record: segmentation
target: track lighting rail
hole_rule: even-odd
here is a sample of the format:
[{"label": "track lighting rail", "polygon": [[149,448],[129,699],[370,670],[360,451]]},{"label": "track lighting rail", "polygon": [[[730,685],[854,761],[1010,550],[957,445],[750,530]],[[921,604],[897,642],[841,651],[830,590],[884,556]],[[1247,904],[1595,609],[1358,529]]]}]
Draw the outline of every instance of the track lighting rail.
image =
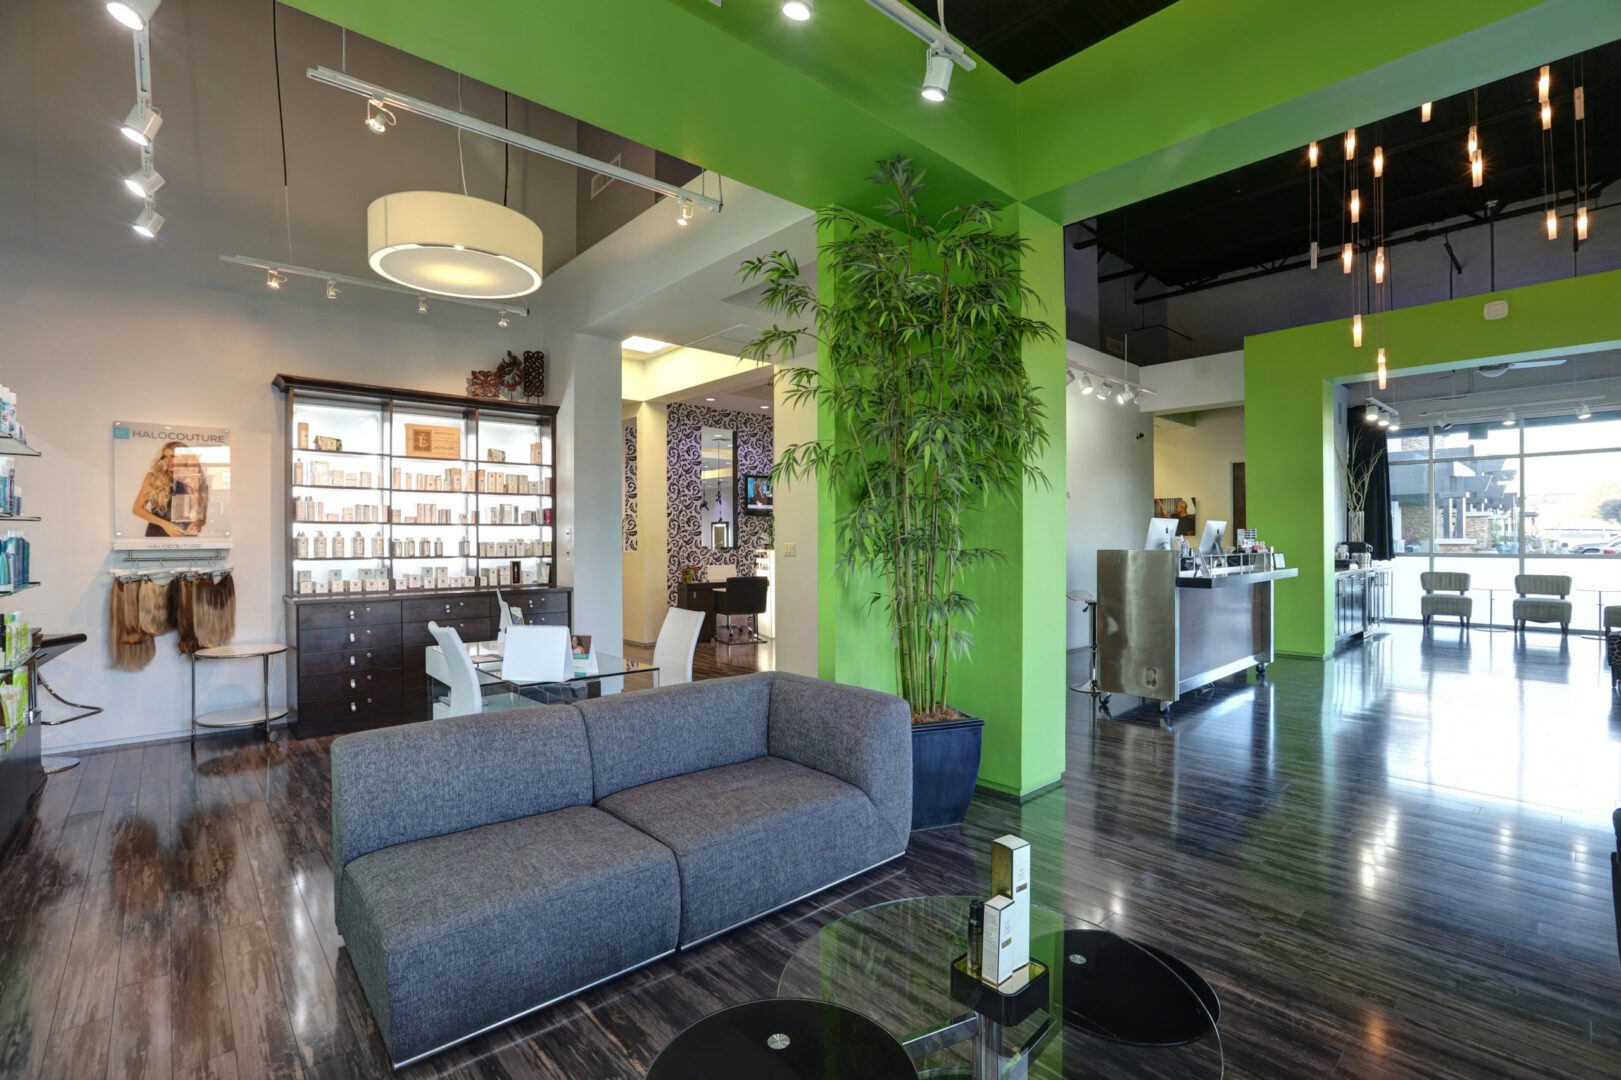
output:
[{"label": "track lighting rail", "polygon": [[340,71],[317,65],[307,70],[308,77],[315,81],[365,98],[391,113],[406,112],[443,123],[469,133],[480,135],[519,149],[552,159],[690,204],[700,204],[715,212],[720,212],[725,204],[719,199],[641,174],[479,119],[462,112],[440,106]]},{"label": "track lighting rail", "polygon": [[[402,287],[388,282],[363,278],[325,270],[292,265],[283,262],[239,255],[220,255],[220,261],[255,269],[268,275],[275,274],[314,279],[329,283],[390,293],[421,300],[421,290]],[[530,317],[530,310],[526,305],[510,301],[484,301],[436,295],[432,298],[434,304],[451,304],[499,312],[504,316]],[[327,298],[335,300],[340,291],[334,287],[327,292]]]}]

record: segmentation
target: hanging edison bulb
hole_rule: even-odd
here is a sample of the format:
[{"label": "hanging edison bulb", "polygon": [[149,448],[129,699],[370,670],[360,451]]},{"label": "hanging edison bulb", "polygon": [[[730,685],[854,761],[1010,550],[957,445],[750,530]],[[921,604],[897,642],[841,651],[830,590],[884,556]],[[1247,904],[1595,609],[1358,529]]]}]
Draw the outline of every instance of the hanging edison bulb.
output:
[{"label": "hanging edison bulb", "polygon": [[1544,102],[1541,106],[1540,111],[1542,131],[1551,130],[1552,124],[1552,111],[1550,103]]},{"label": "hanging edison bulb", "polygon": [[1374,279],[1376,284],[1383,284],[1385,276],[1386,267],[1385,250],[1383,246],[1379,246],[1376,251],[1374,266]]},{"label": "hanging edison bulb", "polygon": [[1427,101],[1421,104],[1420,110],[1421,118],[1421,122],[1426,123],[1430,122],[1432,118],[1433,102]]},{"label": "hanging edison bulb", "polygon": [[1353,245],[1350,243],[1344,243],[1341,256],[1343,271],[1344,274],[1351,274],[1353,265]]},{"label": "hanging edison bulb", "polygon": [[1353,315],[1351,331],[1352,335],[1353,346],[1357,348],[1361,347],[1363,343],[1363,322],[1361,313],[1357,313]]},{"label": "hanging edison bulb", "polygon": [[1482,154],[1477,150],[1472,154],[1470,165],[1472,187],[1479,188],[1483,186],[1484,167]]},{"label": "hanging edison bulb", "polygon": [[1312,141],[1308,147],[1308,161],[1309,167],[1314,168],[1318,167],[1320,153],[1319,146],[1316,141]]},{"label": "hanging edison bulb", "polygon": [[1355,128],[1351,128],[1347,132],[1344,139],[1345,155],[1347,160],[1353,159],[1355,155],[1357,141]]},{"label": "hanging edison bulb", "polygon": [[1382,178],[1384,170],[1384,158],[1382,146],[1376,146],[1373,155],[1373,176],[1377,179]]},{"label": "hanging edison bulb", "polygon": [[1551,81],[1549,65],[1543,65],[1540,70],[1537,86],[1539,102],[1545,104],[1549,102]]},{"label": "hanging edison bulb", "polygon": [[1586,241],[1588,234],[1588,211],[1586,205],[1581,205],[1577,211],[1575,221],[1576,235],[1578,240]]},{"label": "hanging edison bulb", "polygon": [[1349,207],[1350,220],[1352,224],[1358,224],[1360,219],[1361,201],[1358,189],[1353,189],[1350,196]]},{"label": "hanging edison bulb", "polygon": [[1478,153],[1479,147],[1477,125],[1471,125],[1468,130],[1467,143],[1467,147],[1468,155],[1472,158]]},{"label": "hanging edison bulb", "polygon": [[1545,218],[1547,237],[1551,240],[1557,239],[1558,231],[1558,219],[1556,210],[1550,208],[1546,214]]},{"label": "hanging edison bulb", "polygon": [[1381,346],[1378,351],[1376,360],[1377,362],[1377,372],[1378,388],[1382,391],[1387,389],[1387,361],[1385,348]]}]

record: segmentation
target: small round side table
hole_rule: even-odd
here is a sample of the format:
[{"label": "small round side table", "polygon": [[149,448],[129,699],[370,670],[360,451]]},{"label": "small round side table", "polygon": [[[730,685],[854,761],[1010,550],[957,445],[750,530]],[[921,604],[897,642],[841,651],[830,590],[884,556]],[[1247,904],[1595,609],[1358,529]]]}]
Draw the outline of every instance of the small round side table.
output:
[{"label": "small round side table", "polygon": [[835,1077],[860,1077],[866,1080],[916,1080],[918,1073],[903,1045],[876,1022],[853,1010],[829,1003],[802,999],[766,999],[731,1007],[695,1022],[664,1047],[646,1073],[646,1080],[713,1080],[721,1076],[747,1077],[751,1080],[824,1080]]},{"label": "small round side table", "polygon": [[[270,703],[269,678],[271,657],[287,652],[288,645],[279,643],[241,644],[196,649],[191,656],[191,746],[194,751],[197,729],[228,729],[263,726],[266,739],[271,739],[270,723],[289,715],[286,707],[272,707]],[[196,698],[197,665],[199,661],[234,660],[260,658],[262,662],[262,695],[260,705],[241,706],[198,714]]]}]

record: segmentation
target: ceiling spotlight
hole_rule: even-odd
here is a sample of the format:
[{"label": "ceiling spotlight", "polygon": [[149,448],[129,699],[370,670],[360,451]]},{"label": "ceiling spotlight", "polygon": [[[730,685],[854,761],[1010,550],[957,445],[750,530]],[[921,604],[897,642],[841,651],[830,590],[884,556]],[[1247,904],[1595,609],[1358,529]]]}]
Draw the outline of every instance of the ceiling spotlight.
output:
[{"label": "ceiling spotlight", "polygon": [[1114,394],[1115,389],[1112,383],[1106,381],[1101,383],[1098,392],[1098,399],[1101,401],[1106,401]]},{"label": "ceiling spotlight", "polygon": [[1390,417],[1382,411],[1378,414],[1377,423],[1380,428],[1389,428],[1391,423]]},{"label": "ceiling spotlight", "polygon": [[1513,410],[1510,410],[1502,421],[1502,426],[1507,427],[1512,427],[1516,425],[1517,419]]},{"label": "ceiling spotlight", "polygon": [[499,313],[498,322],[497,324],[499,328],[506,329],[510,324],[509,314],[504,310]]},{"label": "ceiling spotlight", "polygon": [[1452,430],[1453,424],[1448,414],[1443,413],[1439,429],[1444,432]]},{"label": "ceiling spotlight", "polygon": [[1093,394],[1095,390],[1093,382],[1089,374],[1083,374],[1081,380],[1081,392],[1083,396]]},{"label": "ceiling spotlight", "polygon": [[694,209],[690,201],[683,199],[681,205],[681,210],[680,215],[677,220],[677,224],[683,227],[688,226],[694,215]]},{"label": "ceiling spotlight", "polygon": [[132,108],[121,128],[121,133],[132,142],[143,147],[150,146],[162,123],[161,112],[146,101],[138,101]]},{"label": "ceiling spotlight", "polygon": [[273,291],[280,291],[287,279],[284,275],[274,268],[267,270],[266,279],[266,287]]},{"label": "ceiling spotlight", "polygon": [[397,122],[395,114],[380,101],[372,97],[367,103],[367,111],[365,125],[374,133],[379,135],[386,134],[389,127],[394,126]]},{"label": "ceiling spotlight", "polygon": [[1576,419],[1583,421],[1590,419],[1592,415],[1591,410],[1586,402],[1581,402],[1576,413]]},{"label": "ceiling spotlight", "polygon": [[147,28],[154,13],[160,5],[161,0],[111,0],[105,4],[107,12],[120,24],[133,31],[141,31]]},{"label": "ceiling spotlight", "polygon": [[714,397],[706,397],[705,400],[707,402],[715,402],[717,399]]},{"label": "ceiling spotlight", "polygon": [[141,213],[132,224],[133,231],[147,239],[153,239],[162,228],[165,218],[156,211],[152,203],[148,201]]},{"label": "ceiling spotlight", "polygon": [[785,0],[781,8],[782,14],[788,19],[798,22],[805,22],[810,20],[813,14],[814,5],[813,0]]},{"label": "ceiling spotlight", "polygon": [[334,280],[328,279],[325,284],[325,297],[330,301],[335,301],[339,298],[341,290],[337,286]]},{"label": "ceiling spotlight", "polygon": [[943,102],[947,97],[954,65],[950,55],[942,48],[936,46],[929,49],[926,56],[926,68],[925,77],[921,92],[922,97],[932,102]]},{"label": "ceiling spotlight", "polygon": [[143,165],[140,171],[129,175],[124,180],[127,189],[138,198],[147,199],[152,197],[165,183],[165,179],[148,163]]},{"label": "ceiling spotlight", "polygon": [[1373,424],[1377,422],[1379,418],[1379,412],[1377,408],[1366,405],[1364,407],[1364,420],[1366,424]]},{"label": "ceiling spotlight", "polygon": [[1401,430],[1401,425],[1399,413],[1391,412],[1388,427],[1389,432],[1397,432]]},{"label": "ceiling spotlight", "polygon": [[417,313],[423,315],[427,314],[428,310],[428,306],[425,297],[419,296],[417,299]]},{"label": "ceiling spotlight", "polygon": [[763,410],[769,410],[770,406],[765,404],[763,404],[758,407]]}]

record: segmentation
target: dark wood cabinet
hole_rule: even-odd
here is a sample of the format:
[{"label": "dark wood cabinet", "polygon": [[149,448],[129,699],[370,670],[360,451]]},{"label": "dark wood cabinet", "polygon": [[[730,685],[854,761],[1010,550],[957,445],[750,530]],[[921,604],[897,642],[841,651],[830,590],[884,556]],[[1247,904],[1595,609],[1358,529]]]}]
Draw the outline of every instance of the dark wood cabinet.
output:
[{"label": "dark wood cabinet", "polygon": [[[429,622],[455,628],[466,643],[493,640],[499,627],[497,592],[489,589],[362,600],[358,597],[302,596],[286,598],[289,639],[287,701],[292,712],[291,731],[298,737],[327,735],[429,719],[424,653],[432,641]],[[502,598],[520,610],[525,623],[569,626],[572,616],[572,590],[566,587],[501,591]]]},{"label": "dark wood cabinet", "polygon": [[0,736],[0,858],[5,855],[26,820],[31,801],[44,782],[44,775],[41,765],[41,725],[34,723],[8,736]]}]

